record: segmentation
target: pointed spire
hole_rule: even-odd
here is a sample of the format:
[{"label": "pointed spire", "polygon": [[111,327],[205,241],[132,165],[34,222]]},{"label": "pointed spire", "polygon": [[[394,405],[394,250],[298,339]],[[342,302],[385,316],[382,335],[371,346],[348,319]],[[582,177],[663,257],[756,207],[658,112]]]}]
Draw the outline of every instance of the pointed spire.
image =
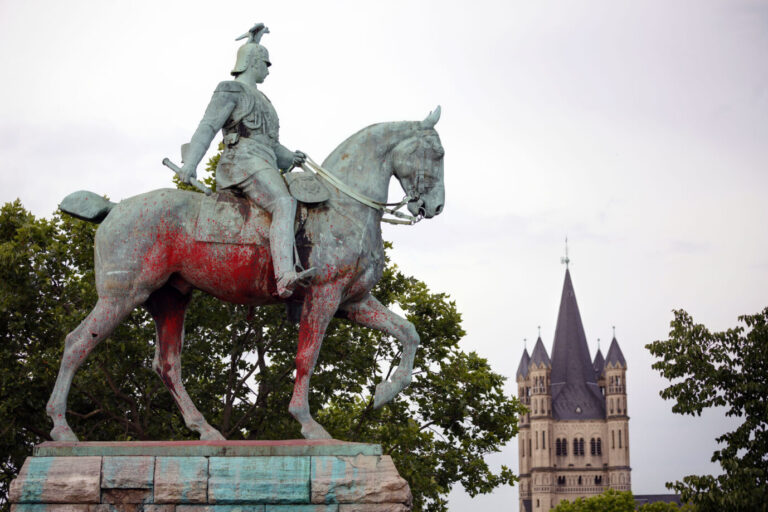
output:
[{"label": "pointed spire", "polygon": [[530,361],[530,357],[528,353],[527,348],[525,348],[516,374],[516,379],[521,377],[525,378],[528,376]]},{"label": "pointed spire", "polygon": [[601,351],[599,347],[593,362],[593,367],[595,371],[596,378],[599,379],[603,372],[605,364],[605,360]]},{"label": "pointed spire", "polygon": [[626,361],[620,348],[615,336],[613,338],[607,354],[605,363],[606,365],[611,364],[614,366],[621,366],[625,368],[627,367]]},{"label": "pointed spire", "polygon": [[535,345],[531,358],[531,363],[537,366],[544,364],[545,367],[551,367],[551,361],[542,341],[541,337],[539,337]]},{"label": "pointed spire", "polygon": [[604,402],[596,381],[595,371],[589,350],[569,270],[567,267],[565,277],[553,346],[551,379],[553,398],[553,412],[556,419],[596,419],[605,417]]}]

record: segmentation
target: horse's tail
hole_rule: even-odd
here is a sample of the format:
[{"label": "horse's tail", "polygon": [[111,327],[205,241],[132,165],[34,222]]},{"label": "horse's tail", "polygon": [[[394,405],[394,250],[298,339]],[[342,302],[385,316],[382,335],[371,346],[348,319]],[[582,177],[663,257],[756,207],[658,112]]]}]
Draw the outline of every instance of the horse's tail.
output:
[{"label": "horse's tail", "polygon": [[117,204],[95,193],[82,190],[70,194],[64,198],[59,206],[61,211],[79,219],[96,223],[100,223]]}]

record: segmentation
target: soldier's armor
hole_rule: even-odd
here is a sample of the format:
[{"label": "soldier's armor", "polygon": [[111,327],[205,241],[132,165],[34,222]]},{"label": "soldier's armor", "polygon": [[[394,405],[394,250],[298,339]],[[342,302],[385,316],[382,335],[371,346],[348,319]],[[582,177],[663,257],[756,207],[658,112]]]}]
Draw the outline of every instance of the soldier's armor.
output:
[{"label": "soldier's armor", "polygon": [[239,185],[261,170],[278,169],[275,148],[278,144],[279,122],[276,112],[269,99],[255,88],[236,81],[226,81],[220,83],[214,94],[214,98],[219,95],[236,95],[236,106],[222,128],[225,147],[218,164],[216,175],[218,188],[226,188]]}]

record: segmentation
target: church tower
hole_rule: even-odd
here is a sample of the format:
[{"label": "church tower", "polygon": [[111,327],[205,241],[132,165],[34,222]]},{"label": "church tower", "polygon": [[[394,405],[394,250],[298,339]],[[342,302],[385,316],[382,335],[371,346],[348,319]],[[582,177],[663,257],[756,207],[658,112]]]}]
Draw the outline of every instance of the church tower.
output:
[{"label": "church tower", "polygon": [[519,397],[529,411],[520,421],[519,448],[520,510],[527,512],[549,511],[561,501],[597,495],[609,487],[622,491],[631,489],[630,480],[626,378],[627,365],[615,336],[605,359],[599,349],[593,361],[590,355],[569,269],[566,269],[552,351],[551,361],[540,335],[531,355],[525,349],[516,376]]}]

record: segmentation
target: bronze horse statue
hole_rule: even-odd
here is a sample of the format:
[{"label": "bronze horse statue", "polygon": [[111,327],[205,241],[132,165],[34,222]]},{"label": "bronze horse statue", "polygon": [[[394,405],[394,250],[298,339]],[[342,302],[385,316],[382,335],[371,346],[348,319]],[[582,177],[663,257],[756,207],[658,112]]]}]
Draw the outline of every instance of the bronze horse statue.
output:
[{"label": "bronze horse statue", "polygon": [[[67,398],[74,374],[88,355],[135,307],[146,305],[156,324],[157,339],[153,367],[174,397],[187,426],[200,434],[202,440],[223,440],[223,435],[209,424],[194,405],[181,380],[181,366],[184,314],[194,288],[229,302],[254,306],[284,302],[278,297],[267,235],[261,237],[257,243],[219,243],[201,240],[197,234],[203,194],[171,189],[153,191],[115,203],[104,202],[101,224],[95,235],[95,273],[98,301],[86,318],[67,337],[58,376],[46,409],[54,424],[50,437],[57,441],[78,441],[65,418]],[[310,439],[331,438],[324,428],[312,418],[308,403],[309,383],[329,320],[336,314],[399,339],[403,346],[401,361],[389,380],[377,384],[373,407],[382,407],[411,382],[414,357],[420,341],[413,324],[383,306],[370,292],[381,276],[385,262],[381,229],[382,211],[364,204],[329,181],[325,182],[331,198],[320,206],[300,208],[297,241],[299,257],[305,268],[316,267],[320,270],[306,288],[298,288],[289,301],[301,308],[295,382],[289,411],[300,424],[303,437]],[[439,108],[422,121],[380,123],[365,128],[344,141],[323,163],[321,167],[359,194],[384,204],[390,180],[394,174],[407,194],[409,212],[429,219],[441,212],[444,202],[443,163],[444,150],[434,127],[439,118]],[[265,212],[226,191],[219,193],[240,208],[249,210],[257,232],[268,233],[270,218]]]}]

